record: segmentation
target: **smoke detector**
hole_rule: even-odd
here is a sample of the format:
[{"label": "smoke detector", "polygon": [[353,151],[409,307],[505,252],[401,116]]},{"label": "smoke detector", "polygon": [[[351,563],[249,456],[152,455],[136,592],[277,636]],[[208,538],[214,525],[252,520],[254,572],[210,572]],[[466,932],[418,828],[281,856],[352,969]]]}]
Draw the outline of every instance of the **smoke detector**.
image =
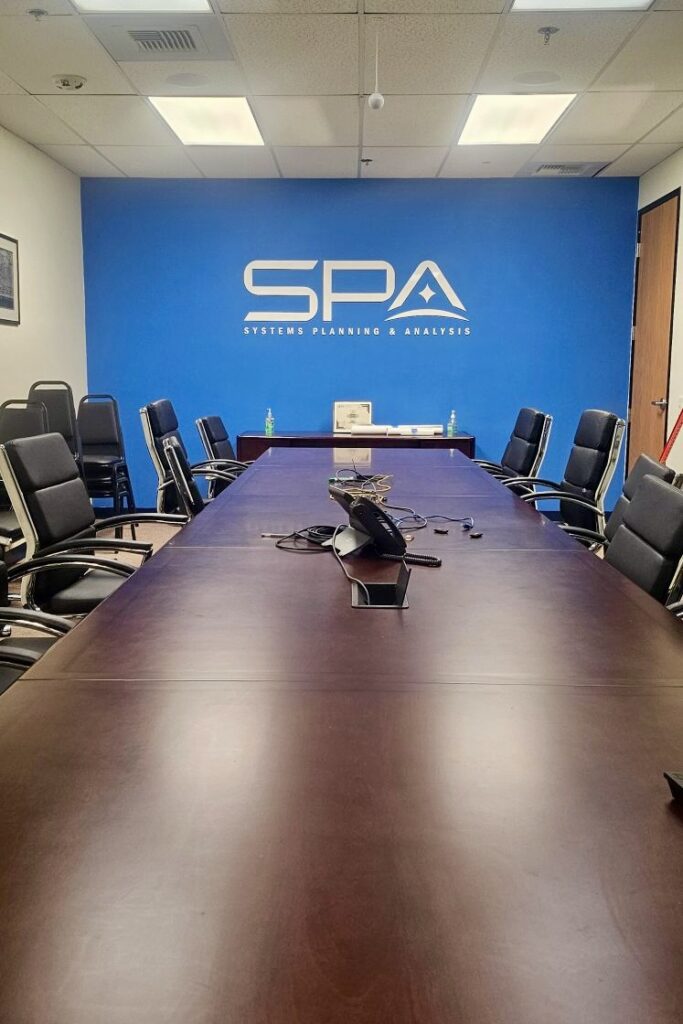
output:
[{"label": "smoke detector", "polygon": [[86,79],[80,75],[68,74],[61,74],[53,77],[54,86],[61,91],[70,92],[75,92],[81,90],[86,83]]}]

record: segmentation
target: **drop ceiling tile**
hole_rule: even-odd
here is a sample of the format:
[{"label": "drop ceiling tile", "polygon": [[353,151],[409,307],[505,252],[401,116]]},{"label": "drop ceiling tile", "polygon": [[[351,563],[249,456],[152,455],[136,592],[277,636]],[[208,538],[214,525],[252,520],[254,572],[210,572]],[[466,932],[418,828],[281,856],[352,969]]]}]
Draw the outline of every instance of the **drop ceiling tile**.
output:
[{"label": "drop ceiling tile", "polygon": [[629,148],[629,144],[612,144],[608,145],[584,144],[565,145],[555,144],[545,144],[534,153],[534,161],[549,163],[580,162],[602,162],[607,163],[616,159]]},{"label": "drop ceiling tile", "polygon": [[394,15],[383,18],[368,18],[365,22],[365,91],[374,91],[374,68],[376,32],[379,25],[379,88],[385,94],[460,94],[469,92],[472,88],[499,20],[496,14],[464,14],[460,15]]},{"label": "drop ceiling tile", "polygon": [[356,13],[358,9],[358,0],[218,0],[219,8],[222,12],[229,13],[303,14],[328,13]]},{"label": "drop ceiling tile", "polygon": [[234,146],[192,146],[187,149],[188,156],[206,177],[213,178],[279,178],[278,170],[270,150],[264,146],[250,146],[246,147]]},{"label": "drop ceiling tile", "polygon": [[359,102],[356,96],[314,96],[289,97],[258,97],[253,100],[254,112],[265,141],[275,146],[357,146],[359,133]]},{"label": "drop ceiling tile", "polygon": [[462,123],[468,96],[428,95],[409,96],[389,95],[385,99],[385,104],[381,111],[371,110],[365,101],[363,120],[363,144],[373,146],[405,146],[422,147],[450,145]]},{"label": "drop ceiling tile", "polygon": [[274,151],[283,175],[287,178],[356,178],[358,171],[358,149],[354,147],[279,147]]},{"label": "drop ceiling tile", "polygon": [[648,144],[672,143],[683,144],[683,107],[682,107],[665,120],[665,121],[643,138],[641,141]]},{"label": "drop ceiling tile", "polygon": [[81,143],[81,139],[55,115],[44,107],[38,100],[28,95],[0,95],[0,124],[22,138],[34,144]]},{"label": "drop ceiling tile", "polygon": [[683,46],[683,13],[673,12],[653,12],[646,17],[620,53],[615,57],[592,87],[595,91],[614,90],[648,91],[653,90],[674,90],[683,89],[683,62],[680,57]]},{"label": "drop ceiling tile", "polygon": [[78,96],[42,96],[43,102],[88,142],[98,146],[105,145],[136,146],[170,145],[177,139],[174,134],[152,107],[143,98],[132,96]]},{"label": "drop ceiling tile", "polygon": [[132,93],[132,88],[115,63],[78,17],[50,17],[38,21],[29,16],[3,18],[0,34],[0,68],[29,92],[35,94],[58,93],[52,77],[59,74],[79,74],[87,79],[82,93],[120,94]]},{"label": "drop ceiling tile", "polygon": [[683,103],[683,92],[633,92],[623,93],[607,92],[603,93],[586,93],[578,98],[552,133],[551,139],[552,143],[634,143]]},{"label": "drop ceiling tile", "polygon": [[81,145],[43,145],[41,149],[59,163],[81,177],[122,177],[121,171],[110,163],[97,151],[89,146]]},{"label": "drop ceiling tile", "polygon": [[410,178],[435,177],[448,151],[447,147],[363,147],[362,158],[369,158],[373,161],[368,165],[361,165],[361,178]]},{"label": "drop ceiling tile", "polygon": [[626,153],[615,161],[611,165],[600,172],[600,176],[639,176],[658,164],[665,159],[679,148],[677,144],[661,144],[655,145],[637,144]]},{"label": "drop ceiling tile", "polygon": [[200,172],[191,161],[182,147],[178,146],[98,146],[100,153],[129,177],[188,178],[202,177]]},{"label": "drop ceiling tile", "polygon": [[[484,93],[509,92],[577,92],[587,88],[626,37],[636,26],[641,15],[629,13],[582,13],[564,14],[542,12],[511,14],[507,16],[484,69],[476,84],[476,91]],[[559,28],[559,32],[552,36],[547,46],[538,30],[547,25]]]},{"label": "drop ceiling tile", "polygon": [[266,15],[236,14],[225,16],[226,24],[246,75],[252,93],[258,95],[331,95],[356,94],[358,90],[358,18],[354,15]]},{"label": "drop ceiling tile", "polygon": [[119,66],[136,89],[144,96],[169,96],[192,95],[202,96],[245,95],[247,91],[246,81],[235,61],[173,61],[121,62]]},{"label": "drop ceiling tile", "polygon": [[534,145],[528,146],[456,146],[452,148],[441,171],[439,176],[443,178],[467,178],[512,177],[532,158],[538,147]]},{"label": "drop ceiling tile", "polygon": [[44,10],[50,15],[62,15],[66,14],[70,15],[74,14],[74,9],[67,0],[41,0],[32,5],[31,0],[0,0],[0,16],[7,15],[24,15],[29,8],[34,7]]},{"label": "drop ceiling tile", "polygon": [[20,86],[7,76],[0,72],[0,95],[23,94],[24,90]]},{"label": "drop ceiling tile", "polygon": [[369,14],[379,13],[402,14],[444,14],[467,13],[501,13],[506,5],[506,0],[365,0],[365,12]]}]

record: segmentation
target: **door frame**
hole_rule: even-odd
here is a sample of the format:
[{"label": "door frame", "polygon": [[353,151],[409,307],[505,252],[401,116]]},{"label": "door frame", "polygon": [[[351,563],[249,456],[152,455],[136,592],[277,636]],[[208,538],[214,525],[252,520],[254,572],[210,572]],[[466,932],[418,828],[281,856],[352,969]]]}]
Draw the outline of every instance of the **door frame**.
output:
[{"label": "door frame", "polygon": [[[659,206],[676,198],[678,203],[678,213],[674,245],[674,269],[672,283],[672,294],[671,315],[669,327],[669,341],[667,371],[666,392],[667,407],[666,412],[666,419],[668,424],[670,389],[671,360],[672,350],[678,264],[679,237],[681,216],[681,186],[669,192],[638,210],[637,235],[637,246],[640,246],[642,217]],[[637,247],[635,264],[633,308],[631,330],[627,432],[624,471],[624,475],[628,476],[628,469],[630,453],[630,441],[634,359],[635,339],[635,330],[637,319],[637,308],[640,258]],[[666,424],[665,426],[665,443],[666,441]]]}]

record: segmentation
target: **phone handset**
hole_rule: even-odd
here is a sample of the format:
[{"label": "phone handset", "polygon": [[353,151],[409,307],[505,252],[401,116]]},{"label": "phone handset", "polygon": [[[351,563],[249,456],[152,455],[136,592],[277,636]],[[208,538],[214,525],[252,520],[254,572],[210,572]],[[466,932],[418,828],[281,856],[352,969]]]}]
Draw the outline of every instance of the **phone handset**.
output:
[{"label": "phone handset", "polygon": [[379,505],[364,497],[359,497],[350,505],[349,512],[350,525],[369,536],[372,544],[379,556],[386,559],[431,567],[438,567],[442,564],[440,559],[434,556],[411,554],[407,554],[405,538],[389,515]]}]

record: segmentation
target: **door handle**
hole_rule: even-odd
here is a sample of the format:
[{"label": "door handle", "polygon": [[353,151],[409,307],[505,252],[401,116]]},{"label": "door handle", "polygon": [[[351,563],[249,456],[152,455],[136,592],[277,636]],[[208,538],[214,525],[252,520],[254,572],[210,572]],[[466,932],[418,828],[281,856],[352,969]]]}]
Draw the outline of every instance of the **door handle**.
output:
[{"label": "door handle", "polygon": [[660,399],[651,401],[651,405],[665,410],[668,406],[668,400],[662,398]]}]

